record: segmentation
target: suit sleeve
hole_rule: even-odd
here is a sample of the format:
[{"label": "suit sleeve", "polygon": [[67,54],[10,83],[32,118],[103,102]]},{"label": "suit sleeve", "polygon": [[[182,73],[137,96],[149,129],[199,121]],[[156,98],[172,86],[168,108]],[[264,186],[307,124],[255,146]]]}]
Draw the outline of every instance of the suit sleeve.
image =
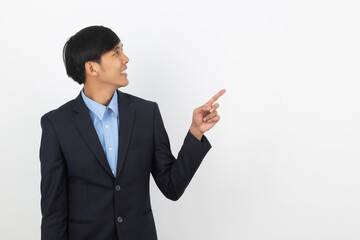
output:
[{"label": "suit sleeve", "polygon": [[169,199],[175,201],[179,199],[184,192],[205,156],[212,146],[204,134],[200,142],[192,133],[188,130],[181,148],[176,159],[173,155],[170,148],[170,143],[159,109],[158,105],[155,101],[154,112],[154,152],[151,172],[156,184],[162,193]]},{"label": "suit sleeve", "polygon": [[41,231],[41,240],[64,240],[68,239],[67,230],[67,175],[65,161],[54,129],[51,124],[50,120],[45,115],[41,117],[42,132],[39,155],[41,166],[41,182],[40,186],[41,190],[41,210],[42,214]]}]

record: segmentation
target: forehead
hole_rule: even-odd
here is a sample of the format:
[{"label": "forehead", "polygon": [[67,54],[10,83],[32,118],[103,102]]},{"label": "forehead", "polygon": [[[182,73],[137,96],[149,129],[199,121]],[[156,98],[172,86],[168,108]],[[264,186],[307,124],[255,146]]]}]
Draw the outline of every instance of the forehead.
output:
[{"label": "forehead", "polygon": [[115,47],[102,55],[103,56],[105,57],[110,56],[116,51],[119,49],[122,49],[123,47],[123,45],[121,41],[115,46]]},{"label": "forehead", "polygon": [[123,47],[123,43],[120,41],[113,49],[114,52],[115,50]]}]

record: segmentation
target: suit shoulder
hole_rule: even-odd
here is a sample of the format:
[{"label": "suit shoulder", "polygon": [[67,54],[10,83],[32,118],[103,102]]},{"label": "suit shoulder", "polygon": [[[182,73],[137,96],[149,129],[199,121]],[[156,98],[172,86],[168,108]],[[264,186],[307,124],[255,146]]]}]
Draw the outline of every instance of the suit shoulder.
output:
[{"label": "suit shoulder", "polygon": [[64,115],[64,113],[67,113],[72,110],[72,105],[73,107],[74,98],[73,100],[69,100],[69,101],[63,104],[57,108],[55,109],[53,109],[47,112],[41,116],[41,119],[45,117],[49,119],[55,119],[59,118],[59,117]]},{"label": "suit shoulder", "polygon": [[130,100],[132,102],[136,104],[148,104],[149,106],[155,104],[155,102],[151,100],[150,100],[137,96],[127,93],[123,92],[123,94],[125,94]]}]

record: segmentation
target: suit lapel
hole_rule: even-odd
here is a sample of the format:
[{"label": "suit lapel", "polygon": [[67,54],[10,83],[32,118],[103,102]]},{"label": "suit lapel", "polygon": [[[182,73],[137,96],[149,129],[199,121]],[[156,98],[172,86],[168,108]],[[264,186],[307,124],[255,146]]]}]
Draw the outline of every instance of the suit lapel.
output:
[{"label": "suit lapel", "polygon": [[[73,110],[78,113],[73,117],[73,121],[80,134],[105,171],[112,177],[114,176],[109,165],[104,151],[89,113],[89,110],[83,100],[80,91],[80,93],[74,101]],[[134,110],[132,106],[129,98],[125,94],[118,90],[116,90],[118,97],[119,121],[119,130],[118,134],[119,138],[118,154],[117,165],[116,178],[118,177],[124,163],[129,141],[130,140],[134,117]]]},{"label": "suit lapel", "polygon": [[129,97],[125,94],[118,90],[115,91],[118,93],[119,122],[119,130],[118,134],[119,138],[118,155],[117,164],[116,178],[118,178],[123,167],[132,131],[135,111]]}]

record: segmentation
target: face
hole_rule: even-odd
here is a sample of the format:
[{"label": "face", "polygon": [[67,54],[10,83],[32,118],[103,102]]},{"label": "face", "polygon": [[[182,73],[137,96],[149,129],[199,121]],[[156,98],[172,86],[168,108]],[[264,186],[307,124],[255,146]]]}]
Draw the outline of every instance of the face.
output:
[{"label": "face", "polygon": [[124,54],[123,49],[123,45],[120,41],[119,44],[115,46],[112,50],[106,53],[101,56],[101,63],[98,68],[98,78],[102,84],[113,85],[115,89],[128,85],[128,81],[126,71],[127,66],[125,65],[129,62],[129,58]]}]

